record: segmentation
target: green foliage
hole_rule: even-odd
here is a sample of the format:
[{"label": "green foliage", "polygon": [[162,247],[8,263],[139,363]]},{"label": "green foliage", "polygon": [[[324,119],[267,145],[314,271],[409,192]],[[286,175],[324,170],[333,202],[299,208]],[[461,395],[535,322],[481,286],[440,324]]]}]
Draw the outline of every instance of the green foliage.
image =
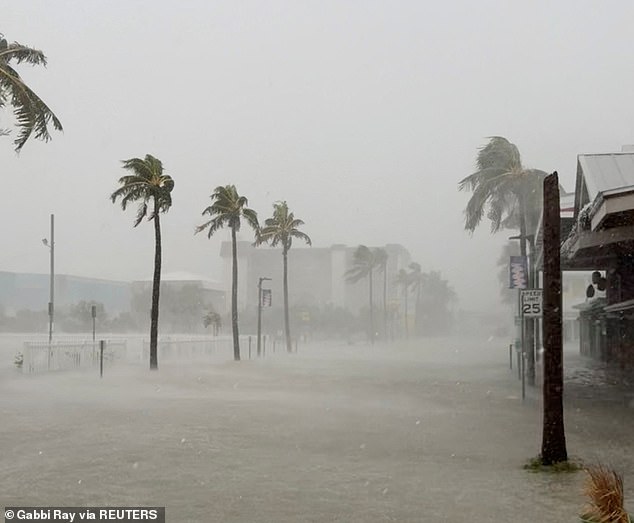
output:
[{"label": "green foliage", "polygon": [[[46,141],[50,140],[49,126],[61,132],[62,126],[60,121],[46,104],[22,79],[13,64],[18,65],[23,63],[46,66],[46,58],[42,51],[24,46],[16,42],[10,43],[0,33],[0,109],[11,104],[19,132],[14,142],[16,152],[19,152],[33,133],[36,139]],[[8,135],[8,130],[0,130],[0,135]]]},{"label": "green foliage", "polygon": [[552,465],[544,465],[541,456],[537,456],[529,459],[524,465],[523,468],[528,471],[538,473],[536,472],[557,473],[565,473],[576,472],[584,468],[582,463],[569,460],[556,463]]},{"label": "green foliage", "polygon": [[217,186],[211,196],[212,204],[204,209],[202,214],[212,217],[208,221],[196,227],[195,232],[197,233],[207,230],[208,239],[219,230],[226,226],[237,232],[241,229],[242,218],[258,233],[259,226],[256,212],[248,207],[248,202],[247,198],[238,194],[235,185],[227,185],[225,186]]},{"label": "green foliage", "polygon": [[303,221],[295,218],[293,213],[289,211],[287,201],[282,202],[278,202],[273,205],[274,209],[272,217],[266,219],[264,227],[259,230],[256,241],[256,245],[267,243],[273,247],[281,245],[285,254],[291,248],[293,238],[301,239],[310,246],[312,241],[309,236],[299,230],[300,226],[304,225]]},{"label": "green foliage", "polygon": [[[147,215],[149,221],[155,218],[156,213],[168,211],[172,204],[171,194],[174,187],[174,181],[170,176],[164,174],[162,162],[148,153],[144,159],[134,158],[123,161],[123,168],[133,174],[121,177],[118,182],[121,186],[110,195],[113,203],[120,199],[122,209],[126,210],[128,203],[138,202],[139,206],[134,224],[135,228]],[[148,217],[148,205],[151,201],[155,205]]]},{"label": "green foliage", "polygon": [[491,231],[496,232],[503,228],[520,229],[522,220],[526,220],[524,233],[536,230],[542,203],[542,184],[545,172],[533,169],[527,169],[522,166],[519,149],[505,138],[496,136],[490,138],[488,143],[478,151],[476,165],[477,171],[459,181],[459,189],[473,192],[465,210],[465,229],[472,232],[476,229],[485,215],[491,221]]}]

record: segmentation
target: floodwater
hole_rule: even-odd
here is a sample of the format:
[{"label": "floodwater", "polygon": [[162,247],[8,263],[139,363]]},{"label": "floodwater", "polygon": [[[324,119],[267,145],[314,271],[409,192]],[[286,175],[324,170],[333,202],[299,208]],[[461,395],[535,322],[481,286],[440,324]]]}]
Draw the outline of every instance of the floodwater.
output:
[{"label": "floodwater", "polygon": [[[350,523],[397,522],[576,522],[585,501],[582,494],[584,472],[553,475],[527,472],[521,466],[540,451],[541,410],[539,389],[530,389],[523,403],[516,372],[509,370],[507,341],[447,338],[426,340],[387,346],[320,344],[300,346],[298,354],[275,353],[262,360],[166,363],[154,374],[135,362],[108,368],[103,379],[91,371],[25,376],[10,368],[0,373],[0,505],[37,505],[166,506],[169,522],[339,522]],[[584,362],[571,355],[571,393],[565,402],[568,453],[582,460],[611,464],[624,474],[626,497],[634,506],[634,411],[620,389],[594,396],[597,387],[578,379]]]}]

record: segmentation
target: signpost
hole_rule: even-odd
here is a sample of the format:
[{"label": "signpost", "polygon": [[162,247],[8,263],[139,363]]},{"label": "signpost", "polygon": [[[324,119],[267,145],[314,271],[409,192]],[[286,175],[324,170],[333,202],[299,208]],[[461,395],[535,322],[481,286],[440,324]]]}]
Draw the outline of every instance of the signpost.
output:
[{"label": "signpost", "polygon": [[525,317],[541,317],[543,308],[543,293],[542,289],[520,289],[521,297],[521,314]]}]

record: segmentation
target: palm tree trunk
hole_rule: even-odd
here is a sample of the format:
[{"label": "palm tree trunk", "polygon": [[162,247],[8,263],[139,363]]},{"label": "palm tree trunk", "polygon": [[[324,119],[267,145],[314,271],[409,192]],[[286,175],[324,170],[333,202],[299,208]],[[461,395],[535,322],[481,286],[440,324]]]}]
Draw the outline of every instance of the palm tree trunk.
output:
[{"label": "palm tree trunk", "polygon": [[384,340],[388,340],[388,324],[387,301],[387,263],[383,268],[384,277],[383,280],[383,305],[384,327],[384,333],[383,331]]},{"label": "palm tree trunk", "polygon": [[544,178],[544,187],[543,221],[544,227],[544,302],[543,306],[544,324],[544,341],[545,349],[543,362],[544,366],[543,399],[543,429],[541,459],[543,464],[548,465],[567,460],[567,455],[564,424],[563,395],[562,311],[560,249],[560,211],[558,177],[556,172]]},{"label": "palm tree trunk", "polygon": [[416,303],[415,326],[415,334],[418,338],[422,333],[421,313],[422,315],[421,304],[421,277],[419,274],[416,290]]},{"label": "palm tree trunk", "polygon": [[288,259],[287,261],[288,250],[284,247],[283,254],[283,282],[284,304],[285,337],[286,337],[287,352],[290,353],[292,352],[292,347],[290,331],[289,311],[288,288]]},{"label": "palm tree trunk", "polygon": [[[526,318],[523,323],[525,345],[522,349],[526,351],[526,377],[527,383],[531,386],[535,386],[535,357],[534,334],[534,323],[532,318]],[[527,260],[528,278],[528,288],[532,288],[533,284],[531,275],[533,259],[528,264],[527,251],[526,208],[524,191],[521,191],[519,195],[520,227],[520,243],[521,255]],[[534,252],[530,255],[534,258]]]},{"label": "palm tree trunk", "polygon": [[235,227],[231,227],[232,245],[232,292],[231,299],[232,321],[233,344],[234,350],[234,360],[239,362],[240,358],[239,336],[238,323],[238,306],[237,302],[238,280],[238,268],[236,232]]},{"label": "palm tree trunk", "polygon": [[154,202],[153,218],[155,233],[155,245],[154,268],[152,291],[151,310],[150,343],[150,370],[158,370],[158,329],[159,303],[161,272],[162,256],[161,235],[158,204],[155,197]]},{"label": "palm tree trunk", "polygon": [[369,302],[370,308],[369,312],[370,316],[370,338],[371,344],[374,344],[374,336],[375,332],[374,325],[373,302],[373,272],[371,268],[368,275],[369,281]]},{"label": "palm tree trunk", "polygon": [[404,288],[404,317],[405,323],[404,321],[405,333],[405,338],[408,339],[409,337],[408,313],[408,290],[407,286],[405,287]]}]

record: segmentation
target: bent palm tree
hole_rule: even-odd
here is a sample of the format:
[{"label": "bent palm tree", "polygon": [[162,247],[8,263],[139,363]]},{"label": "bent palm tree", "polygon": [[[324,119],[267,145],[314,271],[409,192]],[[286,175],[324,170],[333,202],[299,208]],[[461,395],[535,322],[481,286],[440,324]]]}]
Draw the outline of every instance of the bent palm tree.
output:
[{"label": "bent palm tree", "polygon": [[273,216],[265,220],[265,226],[261,229],[257,239],[256,244],[269,243],[273,248],[279,244],[282,246],[283,264],[284,319],[285,323],[285,332],[287,352],[292,352],[289,318],[288,287],[288,253],[292,245],[292,238],[301,239],[311,246],[311,239],[297,228],[305,224],[303,221],[295,218],[293,212],[289,212],[287,204],[284,200],[283,202],[274,203],[274,209]]},{"label": "bent palm tree", "polygon": [[[144,159],[134,158],[123,161],[123,168],[133,174],[124,176],[119,179],[120,188],[111,194],[111,199],[114,204],[117,198],[121,198],[121,206],[124,211],[130,202],[139,202],[139,206],[134,224],[135,228],[147,215],[149,220],[154,222],[155,240],[154,272],[153,277],[151,309],[150,344],[150,369],[158,369],[157,342],[158,336],[159,298],[160,289],[162,254],[160,221],[159,216],[161,212],[167,212],[172,204],[171,193],[174,187],[174,180],[169,176],[164,174],[161,161],[148,154]],[[152,209],[148,217],[148,204],[152,204]]]},{"label": "bent palm tree", "polygon": [[[62,124],[52,111],[22,79],[19,74],[12,66],[12,62],[18,65],[24,62],[33,65],[41,65],[46,66],[46,58],[42,51],[21,45],[15,42],[10,44],[0,33],[0,109],[8,104],[12,106],[19,133],[14,141],[16,153],[20,151],[30,136],[34,133],[35,138],[47,141],[51,139],[48,128],[50,124],[55,130],[62,131]],[[0,130],[0,134],[8,134],[8,130]]]},{"label": "bent palm tree", "polygon": [[410,272],[408,274],[409,285],[414,289],[415,295],[415,325],[414,323],[415,335],[420,336],[422,333],[422,313],[421,296],[426,276],[422,271],[420,263],[412,262],[409,265]]},{"label": "bent palm tree", "polygon": [[355,283],[367,277],[369,284],[369,319],[370,339],[372,344],[374,344],[375,334],[373,308],[374,310],[373,299],[373,270],[376,266],[376,259],[373,251],[364,245],[360,245],[353,253],[352,267],[345,273],[345,280],[350,283]]},{"label": "bent palm tree", "polygon": [[232,247],[232,293],[231,297],[232,317],[232,328],[234,352],[234,359],[239,362],[240,358],[237,300],[238,278],[237,243],[236,234],[240,230],[242,217],[258,234],[259,228],[256,212],[247,207],[248,201],[246,197],[239,195],[234,185],[217,186],[211,196],[212,204],[203,210],[202,215],[209,215],[211,219],[196,228],[195,232],[198,233],[206,229],[209,239],[219,230],[226,226],[231,229]]},{"label": "bent palm tree", "polygon": [[[465,229],[472,232],[477,228],[485,214],[491,222],[491,230],[494,234],[502,228],[520,228],[520,248],[522,257],[527,255],[526,243],[529,235],[535,231],[541,210],[542,183],[546,173],[533,169],[527,169],[522,166],[520,154],[518,148],[503,137],[496,136],[489,139],[489,143],[478,151],[477,160],[477,171],[459,181],[459,190],[469,190],[473,192],[465,210]],[[526,334],[528,362],[527,370],[528,380],[531,385],[535,385],[535,355],[533,339],[533,321],[529,320],[526,327]],[[529,285],[533,284],[529,277]]]}]

